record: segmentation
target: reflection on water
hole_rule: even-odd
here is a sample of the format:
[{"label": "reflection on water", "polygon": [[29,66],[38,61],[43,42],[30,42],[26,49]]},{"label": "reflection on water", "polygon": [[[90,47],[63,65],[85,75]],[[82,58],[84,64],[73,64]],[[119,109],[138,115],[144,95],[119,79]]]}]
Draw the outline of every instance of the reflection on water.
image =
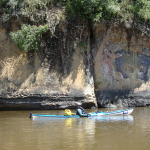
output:
[{"label": "reflection on water", "polygon": [[[22,112],[21,111],[15,112],[0,112],[0,144],[2,150],[46,150],[59,150],[57,149],[66,150],[76,150],[74,149],[90,150],[92,149],[97,150],[101,149],[118,150],[134,149],[139,150],[148,150],[150,147],[150,127],[149,129],[150,120],[149,116],[150,112],[150,108],[135,108],[133,113],[131,115],[123,116],[105,116],[86,118],[50,118],[38,118],[33,120],[28,118],[30,112],[26,111]],[[64,111],[40,111],[39,114],[46,113],[63,115]],[[88,112],[92,110],[87,110]]]},{"label": "reflection on water", "polygon": [[70,119],[66,119],[65,124],[66,128],[72,128],[72,122],[73,124],[72,118],[68,118]]},{"label": "reflection on water", "polygon": [[57,118],[49,117],[45,118],[47,117],[43,118],[42,117],[31,119],[35,122],[34,123],[38,124],[38,123],[42,124],[40,123],[53,123],[54,121],[56,122],[60,122],[60,120],[65,120],[65,125],[67,128],[71,128],[71,126],[72,126],[74,122],[73,120],[76,120],[77,124],[80,125],[85,124],[87,129],[95,128],[95,122],[121,122],[126,121],[132,123],[130,122],[134,122],[134,120],[133,116],[129,115],[117,115],[119,116],[115,115],[117,116],[103,116],[91,117],[87,119],[83,118]]},{"label": "reflection on water", "polygon": [[105,121],[110,122],[119,122],[124,121],[133,122],[134,121],[133,116],[129,115],[119,115],[117,116],[105,116],[95,117],[91,118],[93,119],[97,122],[107,122]]},{"label": "reflection on water", "polygon": [[129,115],[124,115],[126,116],[121,115],[117,115],[119,116],[103,116],[93,117],[86,119],[88,118],[77,118],[79,119],[71,118],[68,119],[64,118],[37,118],[33,119],[33,120],[35,124],[36,125],[40,124],[40,125],[44,123],[46,124],[51,123],[61,122],[62,121],[63,123],[65,119],[65,127],[66,129],[70,129],[73,128],[74,124],[77,124],[79,129],[82,128],[80,129],[84,128],[86,130],[85,132],[90,135],[95,135],[96,122],[125,122],[133,123],[134,121],[133,116]]}]

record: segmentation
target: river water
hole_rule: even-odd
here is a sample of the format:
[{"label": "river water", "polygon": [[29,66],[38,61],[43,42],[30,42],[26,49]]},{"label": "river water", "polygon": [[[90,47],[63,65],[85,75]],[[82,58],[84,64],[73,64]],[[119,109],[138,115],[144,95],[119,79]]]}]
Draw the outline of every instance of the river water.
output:
[{"label": "river water", "polygon": [[[0,150],[63,150],[132,150],[150,150],[150,107],[143,107],[139,108],[135,108],[132,114],[128,116],[109,116],[105,117],[85,118],[80,118],[58,119],[54,118],[36,119],[29,119],[29,115],[30,111],[0,111]],[[65,110],[50,110],[48,111],[32,111],[33,113],[63,115]],[[105,111],[110,111],[110,109],[103,108],[98,110]],[[89,112],[97,111],[97,109],[93,110],[85,110]]]}]

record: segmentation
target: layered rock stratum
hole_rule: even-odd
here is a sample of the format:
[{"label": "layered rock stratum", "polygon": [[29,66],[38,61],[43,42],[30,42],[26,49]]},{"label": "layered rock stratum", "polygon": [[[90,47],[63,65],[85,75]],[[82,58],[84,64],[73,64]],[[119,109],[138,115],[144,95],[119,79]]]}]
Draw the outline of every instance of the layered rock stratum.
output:
[{"label": "layered rock stratum", "polygon": [[36,51],[32,51],[27,53],[22,52],[11,39],[10,35],[10,31],[17,31],[24,22],[24,20],[11,19],[8,24],[7,27],[2,24],[0,26],[0,109],[3,110],[26,109],[56,109],[75,108],[75,102],[78,101],[82,102],[84,108],[109,107],[128,107],[149,106],[150,102],[150,85],[149,81],[150,71],[150,43],[148,35],[143,35],[138,31],[134,29],[128,29],[113,22],[108,22],[98,23],[90,27],[81,19],[77,18],[75,19],[64,19],[59,22],[53,32],[53,36],[49,34],[45,34],[42,43],[42,48]]}]

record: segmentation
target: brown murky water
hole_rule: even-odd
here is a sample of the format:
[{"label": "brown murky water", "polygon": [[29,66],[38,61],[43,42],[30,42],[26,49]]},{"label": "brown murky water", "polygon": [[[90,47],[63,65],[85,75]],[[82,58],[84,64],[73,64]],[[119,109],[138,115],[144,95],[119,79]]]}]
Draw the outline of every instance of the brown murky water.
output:
[{"label": "brown murky water", "polygon": [[[0,111],[0,150],[62,150],[132,150],[150,150],[150,107],[135,108],[132,114],[128,116],[114,116],[94,118],[81,118],[77,119],[73,118],[65,119],[39,119],[33,120],[28,118],[30,111]],[[59,111],[31,111],[34,113],[45,114],[64,114],[63,110]],[[97,110],[85,110],[88,112],[92,112]],[[105,111],[109,109],[99,109]]]}]

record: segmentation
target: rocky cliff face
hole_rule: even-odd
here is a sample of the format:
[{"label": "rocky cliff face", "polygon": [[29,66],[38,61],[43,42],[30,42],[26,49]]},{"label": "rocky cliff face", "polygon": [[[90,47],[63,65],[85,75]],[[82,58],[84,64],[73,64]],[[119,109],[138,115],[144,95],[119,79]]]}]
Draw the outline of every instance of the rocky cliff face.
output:
[{"label": "rocky cliff face", "polygon": [[[77,19],[78,20],[73,20],[62,22],[56,27],[54,36],[52,38],[51,35],[45,34],[42,44],[42,48],[37,51],[26,53],[21,52],[11,40],[8,29],[0,28],[0,49],[1,53],[0,58],[0,83],[1,109],[4,109],[4,105],[5,107],[10,109],[14,108],[37,109],[53,109],[74,108],[75,106],[74,102],[78,101],[82,102],[84,107],[87,108],[97,107],[97,103],[95,98],[93,76],[91,72],[90,54],[87,50],[90,45],[89,32],[86,26],[82,21]],[[19,29],[18,22],[11,27],[12,31]],[[79,43],[87,43],[86,48]]]},{"label": "rocky cliff face", "polygon": [[123,27],[112,24],[105,27],[103,23],[96,26],[94,33],[95,37],[93,55],[94,61],[95,83],[95,87],[97,99],[100,106],[105,107],[124,107],[145,106],[149,106],[150,102],[149,82],[150,64],[150,42],[149,37],[146,36],[133,29],[126,29]]},{"label": "rocky cliff face", "polygon": [[5,28],[1,25],[0,28],[0,98],[1,96],[0,105],[1,110],[10,109],[54,109],[75,108],[74,101],[80,101],[83,103],[83,107],[88,108],[97,107],[97,102],[100,107],[114,107],[147,106],[150,104],[149,83],[149,69],[150,63],[149,42],[149,38],[132,29],[128,29],[112,24],[101,23],[94,26],[92,32],[90,32],[85,23],[79,19],[62,21],[58,24],[55,30],[53,38],[50,34],[45,34],[42,44],[42,48],[37,51],[26,53],[21,52],[11,40],[9,33],[10,31],[14,31],[20,28],[22,21],[15,22],[17,21],[12,20],[12,24]]}]

